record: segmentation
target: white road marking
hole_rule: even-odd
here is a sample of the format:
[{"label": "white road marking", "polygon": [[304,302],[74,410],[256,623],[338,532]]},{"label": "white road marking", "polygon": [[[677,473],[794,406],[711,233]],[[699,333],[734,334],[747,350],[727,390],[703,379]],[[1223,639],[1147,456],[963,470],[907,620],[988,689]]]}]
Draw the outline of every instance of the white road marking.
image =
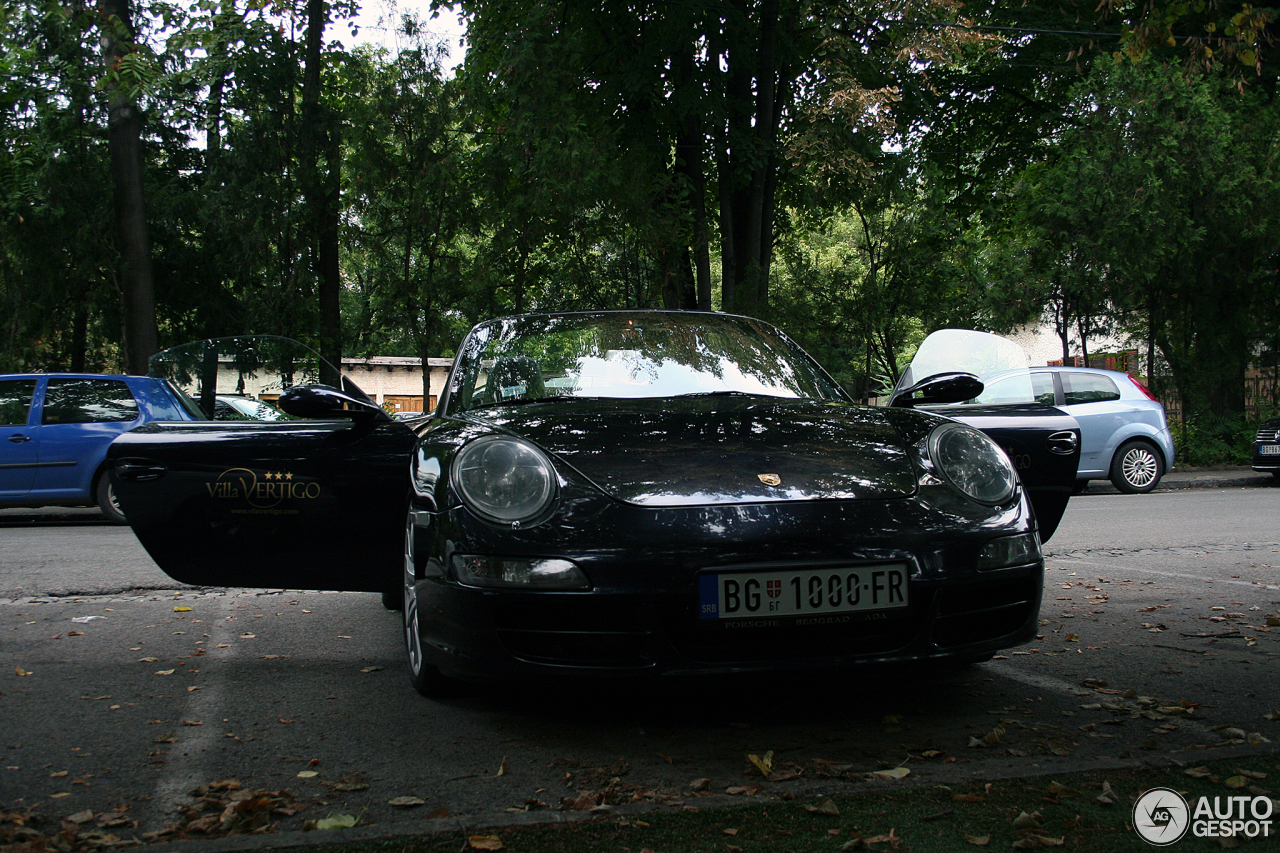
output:
[{"label": "white road marking", "polygon": [[1142,569],[1128,564],[1121,567],[1117,565],[1073,558],[1062,556],[1050,558],[1060,562],[1067,568],[1078,565],[1107,569],[1114,572],[1128,573],[1133,572],[1161,577],[1177,578],[1207,583],[1220,583],[1238,585],[1256,589],[1279,590],[1280,585],[1261,583],[1232,578],[1215,578],[1165,570]]}]

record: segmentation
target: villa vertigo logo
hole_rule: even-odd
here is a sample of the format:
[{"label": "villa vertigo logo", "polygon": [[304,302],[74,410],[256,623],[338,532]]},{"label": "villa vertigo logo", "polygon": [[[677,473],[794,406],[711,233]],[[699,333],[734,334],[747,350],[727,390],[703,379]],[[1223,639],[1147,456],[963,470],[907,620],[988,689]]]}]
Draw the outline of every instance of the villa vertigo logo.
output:
[{"label": "villa vertigo logo", "polygon": [[259,512],[298,512],[294,502],[318,499],[322,493],[320,483],[299,478],[289,471],[271,471],[259,472],[246,468],[232,468],[224,471],[212,482],[206,484],[209,496],[213,499],[243,503],[245,508],[239,511]]}]

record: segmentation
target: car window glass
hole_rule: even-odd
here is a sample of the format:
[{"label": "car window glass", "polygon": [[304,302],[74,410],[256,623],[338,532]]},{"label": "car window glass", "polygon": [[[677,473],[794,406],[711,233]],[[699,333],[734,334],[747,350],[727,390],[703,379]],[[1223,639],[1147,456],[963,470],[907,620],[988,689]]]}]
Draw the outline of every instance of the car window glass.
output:
[{"label": "car window glass", "polygon": [[150,392],[146,397],[151,410],[151,416],[156,420],[186,420],[195,413],[185,416],[181,406],[177,395],[170,392],[169,387],[163,381],[152,379],[150,383]]},{"label": "car window glass", "polygon": [[462,408],[555,397],[628,398],[662,398],[698,394],[736,393],[791,398],[842,399],[839,390],[793,342],[762,324],[742,318],[705,315],[686,317],[661,314],[599,314],[552,316],[541,315],[497,321],[477,327],[467,341],[454,378],[454,389]]},{"label": "car window glass", "polygon": [[1027,374],[1023,373],[996,379],[985,386],[983,392],[970,402],[982,405],[1021,403],[1031,402],[1033,398],[1033,389]]},{"label": "car window glass", "polygon": [[1108,401],[1120,399],[1120,394],[1114,382],[1106,375],[1069,372],[1063,372],[1062,376],[1065,405]]},{"label": "car window glass", "polygon": [[51,379],[46,390],[42,419],[43,424],[86,423],[132,421],[138,417],[138,405],[124,381],[100,379]]},{"label": "car window glass", "polygon": [[12,380],[0,380],[0,425],[9,426],[23,426],[27,424],[36,384],[35,379],[16,379]]},{"label": "car window glass", "polygon": [[1035,400],[1041,404],[1052,406],[1056,404],[1055,393],[1052,375],[1048,373],[1038,373],[1032,372],[1031,377]]}]

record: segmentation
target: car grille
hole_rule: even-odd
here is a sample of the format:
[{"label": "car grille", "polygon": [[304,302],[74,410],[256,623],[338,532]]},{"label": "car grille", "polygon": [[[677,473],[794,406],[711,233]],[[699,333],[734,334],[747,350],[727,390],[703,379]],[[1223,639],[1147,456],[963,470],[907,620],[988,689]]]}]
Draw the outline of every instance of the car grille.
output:
[{"label": "car grille", "polygon": [[720,627],[714,629],[695,626],[695,630],[681,632],[674,638],[681,652],[691,659],[711,664],[725,664],[791,660],[809,660],[834,659],[887,653],[906,645],[918,631],[919,623],[908,615],[883,621],[863,622],[830,626],[776,627],[735,629]]},{"label": "car grille", "polygon": [[1280,427],[1264,427],[1259,429],[1256,438],[1257,441],[1270,442],[1276,441],[1280,432]]},{"label": "car grille", "polygon": [[647,644],[647,635],[643,632],[613,632],[595,631],[587,632],[508,630],[499,630],[498,635],[503,645],[512,656],[524,661],[562,666],[639,668],[651,665],[653,660],[643,652]]},{"label": "car grille", "polygon": [[1031,577],[943,588],[937,594],[938,616],[934,628],[934,639],[940,646],[949,647],[995,639],[1018,631],[1036,614],[1041,594],[1040,586]]}]

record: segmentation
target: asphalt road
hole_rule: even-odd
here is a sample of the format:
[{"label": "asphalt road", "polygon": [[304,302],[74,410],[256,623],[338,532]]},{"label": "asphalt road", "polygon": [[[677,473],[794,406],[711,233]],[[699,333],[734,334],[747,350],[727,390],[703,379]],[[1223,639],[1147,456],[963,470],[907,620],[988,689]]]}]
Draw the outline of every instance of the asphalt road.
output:
[{"label": "asphalt road", "polygon": [[[1273,751],[1280,740],[1280,691],[1275,678],[1280,652],[1280,623],[1280,487],[1193,489],[1136,496],[1090,493],[1073,500],[1063,524],[1050,544],[1041,637],[977,668],[886,673],[872,670],[816,676],[646,684],[510,685],[443,702],[417,698],[403,675],[398,619],[374,595],[195,589],[169,580],[143,553],[128,529],[94,523],[91,511],[64,513],[52,525],[0,518],[0,810],[62,817],[119,814],[118,835],[140,837],[180,823],[192,833],[199,793],[216,816],[236,785],[283,809],[270,817],[280,832],[301,829],[304,820],[351,814],[372,825],[370,832],[419,832],[436,825],[481,825],[632,802],[654,807],[812,794],[896,782],[865,778],[874,771],[906,767],[909,781],[933,782],[1173,760],[1193,763],[1234,750]],[[772,752],[773,778],[766,781],[748,758]],[[414,808],[390,804],[405,796],[422,802]]]}]

